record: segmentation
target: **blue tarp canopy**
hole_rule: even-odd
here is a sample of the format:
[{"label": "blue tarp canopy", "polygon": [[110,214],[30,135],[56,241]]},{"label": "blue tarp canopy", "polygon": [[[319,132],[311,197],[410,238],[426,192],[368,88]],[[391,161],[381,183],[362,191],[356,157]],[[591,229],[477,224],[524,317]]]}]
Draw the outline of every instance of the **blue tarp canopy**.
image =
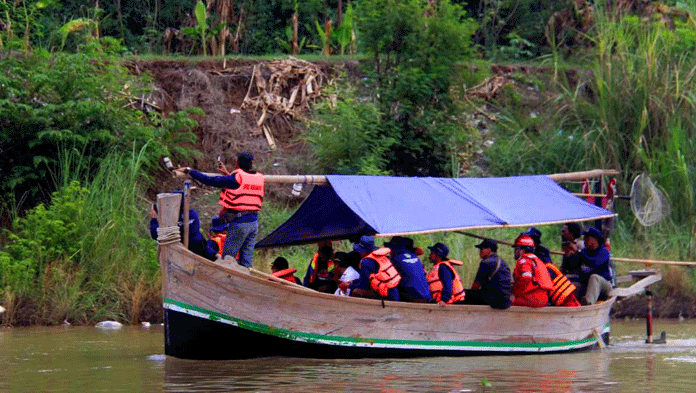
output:
[{"label": "blue tarp canopy", "polygon": [[312,243],[327,239],[345,239],[358,234],[371,234],[381,236],[408,235],[480,228],[518,227],[590,220],[614,216],[612,212],[590,204],[568,192],[546,175],[497,178],[429,178],[366,176],[350,176],[328,175],[328,185],[315,187],[300,207],[288,220],[258,243],[256,247],[274,247]]}]

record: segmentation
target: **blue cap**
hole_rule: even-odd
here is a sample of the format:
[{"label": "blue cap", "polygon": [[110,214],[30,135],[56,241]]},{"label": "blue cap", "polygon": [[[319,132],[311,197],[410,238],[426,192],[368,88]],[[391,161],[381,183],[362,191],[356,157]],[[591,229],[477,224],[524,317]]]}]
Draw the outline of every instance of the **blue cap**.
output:
[{"label": "blue cap", "polygon": [[449,250],[447,246],[446,246],[442,243],[436,243],[436,244],[432,246],[428,246],[428,249],[430,249],[432,253],[442,258],[446,258],[449,254]]},{"label": "blue cap", "polygon": [[485,239],[480,243],[474,246],[479,249],[483,249],[487,248],[494,252],[498,251],[497,250],[497,242],[493,240],[487,239]]},{"label": "blue cap", "polygon": [[219,217],[215,215],[212,219],[210,230],[216,232],[221,232],[226,230],[228,226],[228,224],[223,224]]},{"label": "blue cap", "polygon": [[366,235],[360,237],[359,242],[353,245],[353,250],[362,253],[367,253],[371,252],[377,248],[374,242],[374,237]]},{"label": "blue cap", "polygon": [[604,239],[600,231],[594,227],[590,227],[581,233],[584,237],[585,236],[593,237],[596,238],[601,244]]},{"label": "blue cap", "polygon": [[528,231],[522,233],[532,237],[535,241],[535,243],[541,242],[540,241],[542,234],[538,229],[534,227],[530,227]]}]

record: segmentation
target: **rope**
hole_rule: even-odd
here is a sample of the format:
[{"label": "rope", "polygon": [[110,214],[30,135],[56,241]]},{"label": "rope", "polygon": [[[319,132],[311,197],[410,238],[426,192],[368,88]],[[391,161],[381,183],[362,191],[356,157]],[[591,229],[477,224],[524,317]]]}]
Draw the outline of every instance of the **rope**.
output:
[{"label": "rope", "polygon": [[157,240],[160,245],[165,245],[175,243],[180,241],[180,231],[178,226],[171,226],[169,227],[158,227],[157,230],[158,237]]}]

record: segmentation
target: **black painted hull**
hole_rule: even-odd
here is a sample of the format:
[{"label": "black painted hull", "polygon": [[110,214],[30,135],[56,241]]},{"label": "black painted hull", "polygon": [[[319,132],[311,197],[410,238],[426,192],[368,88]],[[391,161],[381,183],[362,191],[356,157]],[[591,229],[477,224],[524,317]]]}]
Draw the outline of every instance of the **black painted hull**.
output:
[{"label": "black painted hull", "polygon": [[[294,341],[251,331],[231,325],[191,315],[173,310],[165,309],[165,354],[177,358],[199,360],[234,360],[276,356],[331,359],[384,358],[404,358],[441,356],[512,355],[506,351],[497,352],[493,351],[486,352],[453,350],[415,350],[392,348],[374,348],[338,346]],[[609,333],[604,333],[602,338],[608,343]],[[593,347],[584,347],[576,350],[585,350]],[[557,352],[568,352],[568,350],[561,350]]]}]

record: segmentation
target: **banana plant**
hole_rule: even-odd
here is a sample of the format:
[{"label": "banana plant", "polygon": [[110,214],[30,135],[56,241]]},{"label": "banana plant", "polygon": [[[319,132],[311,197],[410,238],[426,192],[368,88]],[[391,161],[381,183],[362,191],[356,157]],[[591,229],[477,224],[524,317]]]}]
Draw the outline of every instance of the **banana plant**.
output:
[{"label": "banana plant", "polygon": [[194,9],[194,13],[196,18],[197,24],[195,27],[182,27],[181,32],[186,35],[199,38],[202,46],[204,56],[207,56],[207,45],[208,39],[219,32],[224,27],[220,24],[212,29],[208,23],[208,13],[205,4],[199,0]]}]

